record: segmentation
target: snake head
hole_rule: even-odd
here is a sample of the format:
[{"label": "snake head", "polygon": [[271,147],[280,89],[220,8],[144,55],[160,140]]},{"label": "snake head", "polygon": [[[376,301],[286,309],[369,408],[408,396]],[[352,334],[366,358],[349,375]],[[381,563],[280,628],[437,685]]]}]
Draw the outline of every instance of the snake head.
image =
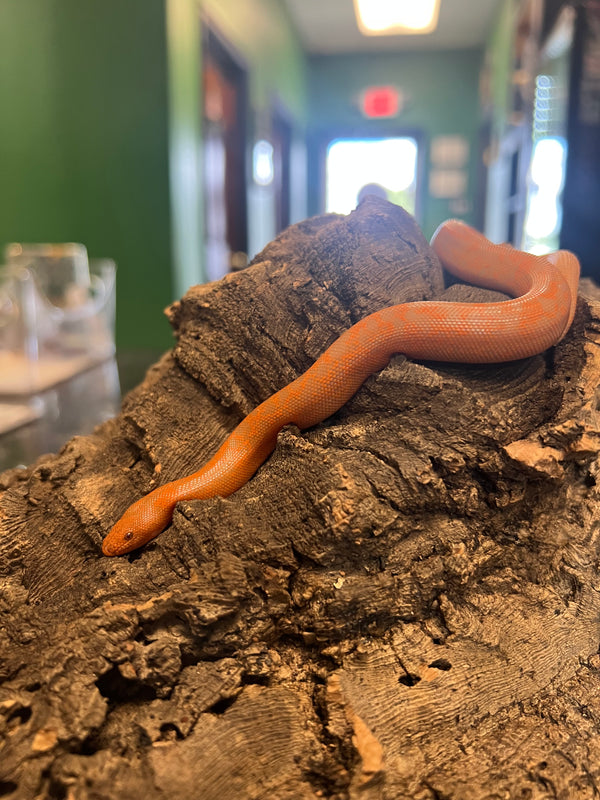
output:
[{"label": "snake head", "polygon": [[173,505],[164,503],[157,491],[143,497],[131,505],[112,528],[102,544],[102,551],[105,556],[114,556],[126,554],[146,544],[164,530],[171,522],[173,509]]}]

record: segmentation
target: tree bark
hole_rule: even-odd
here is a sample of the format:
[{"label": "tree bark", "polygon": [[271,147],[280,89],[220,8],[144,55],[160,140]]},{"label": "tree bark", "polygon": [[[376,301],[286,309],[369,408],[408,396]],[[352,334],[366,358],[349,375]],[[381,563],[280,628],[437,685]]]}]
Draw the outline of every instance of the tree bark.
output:
[{"label": "tree bark", "polygon": [[590,798],[600,795],[600,689],[598,560],[600,439],[598,412],[600,302],[589,286],[569,335],[557,347],[537,357],[503,365],[475,366],[416,363],[397,355],[336,414],[305,433],[291,426],[281,431],[275,452],[248,484],[229,498],[179,503],[171,527],[146,548],[125,558],[102,558],[100,541],[129,504],[157,485],[197,470],[249,410],[303,372],[346,327],[384,305],[419,299],[498,299],[495,293],[457,285],[443,290],[441,267],[411,218],[399,208],[370,197],[350,217],[323,216],[292,226],[267,247],[248,269],[213,284],[195,287],[167,311],[178,341],[125,400],[121,415],[28,468],[0,475],[0,798],[22,798],[291,799]]}]

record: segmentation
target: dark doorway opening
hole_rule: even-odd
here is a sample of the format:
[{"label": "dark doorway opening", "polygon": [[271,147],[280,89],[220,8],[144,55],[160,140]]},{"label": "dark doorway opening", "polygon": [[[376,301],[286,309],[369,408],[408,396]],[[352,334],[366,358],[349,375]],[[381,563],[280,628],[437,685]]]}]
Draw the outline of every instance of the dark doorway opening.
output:
[{"label": "dark doorway opening", "polygon": [[203,103],[203,155],[205,234],[205,249],[207,276],[211,281],[220,278],[230,270],[232,263],[246,257],[235,254],[247,254],[248,244],[246,185],[247,168],[246,161],[247,108],[248,104],[247,73],[241,61],[224,41],[206,24],[203,29],[202,67]]},{"label": "dark doorway opening", "polygon": [[280,103],[274,103],[272,110],[272,131],[275,201],[275,214],[276,234],[290,225],[290,184],[291,154],[293,130],[291,119]]}]

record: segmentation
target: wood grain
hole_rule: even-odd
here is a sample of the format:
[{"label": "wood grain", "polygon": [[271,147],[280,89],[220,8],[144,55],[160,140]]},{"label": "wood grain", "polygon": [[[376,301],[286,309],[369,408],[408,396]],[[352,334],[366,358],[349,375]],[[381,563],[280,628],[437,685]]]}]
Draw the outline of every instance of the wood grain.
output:
[{"label": "wood grain", "polygon": [[557,348],[531,360],[486,368],[413,363],[399,355],[334,416],[304,434],[291,427],[281,432],[275,453],[244,488],[230,498],[180,504],[172,527],[141,553],[122,559],[101,558],[99,542],[126,505],[154,486],[197,468],[249,409],[303,370],[342,329],[384,303],[438,296],[482,300],[494,294],[455,285],[443,291],[439,265],[410,217],[395,206],[370,199],[348,218],[322,217],[293,226],[267,247],[250,268],[216,284],[193,288],[168,312],[178,341],[125,401],[120,416],[30,467],[0,475],[0,798],[52,798],[322,798],[362,800],[596,797],[600,783],[600,700],[598,536],[600,530],[598,386],[600,382],[600,303],[589,285],[570,334]]}]

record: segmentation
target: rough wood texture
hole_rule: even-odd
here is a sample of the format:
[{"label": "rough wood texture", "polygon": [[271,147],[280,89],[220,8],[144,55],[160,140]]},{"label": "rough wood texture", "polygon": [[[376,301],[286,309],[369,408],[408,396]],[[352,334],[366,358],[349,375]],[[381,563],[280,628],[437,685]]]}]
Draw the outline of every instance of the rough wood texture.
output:
[{"label": "rough wood texture", "polygon": [[[600,696],[598,542],[600,527],[597,388],[600,378],[598,301],[581,302],[573,330],[559,347],[531,360],[488,368],[411,363],[399,355],[331,419],[309,431],[283,430],[274,455],[245,487],[229,499],[180,504],[172,527],[143,551],[126,559],[101,558],[100,540],[129,503],[159,483],[197,469],[248,410],[301,372],[346,326],[382,305],[441,294],[441,269],[411,219],[396,207],[370,199],[348,218],[320,217],[293,227],[268,246],[249,269],[218,283],[191,289],[169,312],[179,342],[125,401],[121,416],[27,469],[0,476],[0,798],[296,799],[591,798],[600,794]],[[491,293],[453,285],[444,296],[490,298]]]}]

